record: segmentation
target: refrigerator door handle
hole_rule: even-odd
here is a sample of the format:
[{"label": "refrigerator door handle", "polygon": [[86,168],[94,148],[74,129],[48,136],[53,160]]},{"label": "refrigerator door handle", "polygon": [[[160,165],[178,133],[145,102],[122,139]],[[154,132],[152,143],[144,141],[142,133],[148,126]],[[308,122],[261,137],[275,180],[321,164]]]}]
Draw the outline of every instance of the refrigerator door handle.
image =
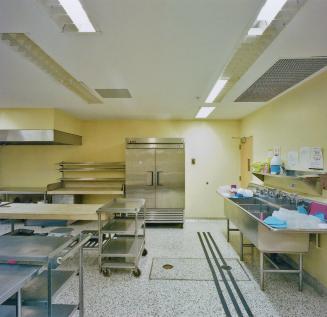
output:
[{"label": "refrigerator door handle", "polygon": [[154,172],[152,171],[147,171],[147,173],[151,173],[151,184],[147,184],[147,186],[153,186],[154,184]]},{"label": "refrigerator door handle", "polygon": [[160,181],[159,176],[162,171],[157,171],[156,184],[158,186],[162,186],[162,184],[160,184]]}]

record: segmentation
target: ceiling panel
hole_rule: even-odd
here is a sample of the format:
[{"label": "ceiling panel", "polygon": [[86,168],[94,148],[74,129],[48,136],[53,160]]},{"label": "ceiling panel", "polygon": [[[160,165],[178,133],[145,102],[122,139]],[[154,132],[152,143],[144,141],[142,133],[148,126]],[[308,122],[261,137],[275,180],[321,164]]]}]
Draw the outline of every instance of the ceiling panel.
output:
[{"label": "ceiling panel", "polygon": [[[203,102],[212,86],[254,20],[264,0],[130,0],[85,0],[84,4],[90,17],[101,28],[101,33],[84,35],[73,33],[62,33],[37,0],[1,0],[0,5],[0,32],[25,32],[52,57],[74,76],[93,89],[97,88],[128,89],[132,95],[132,99],[103,99],[104,103],[100,105],[89,105],[53,80],[34,65],[0,42],[0,107],[57,107],[73,113],[82,118],[157,118],[192,119]],[[327,1],[321,0],[309,1],[295,18],[264,53],[217,107],[211,118],[239,118],[262,106],[263,103],[245,104],[232,102],[269,68],[277,59],[291,57],[296,53],[304,57],[308,54],[316,55],[327,47],[326,41],[321,41],[323,30],[327,28],[324,16]]]}]

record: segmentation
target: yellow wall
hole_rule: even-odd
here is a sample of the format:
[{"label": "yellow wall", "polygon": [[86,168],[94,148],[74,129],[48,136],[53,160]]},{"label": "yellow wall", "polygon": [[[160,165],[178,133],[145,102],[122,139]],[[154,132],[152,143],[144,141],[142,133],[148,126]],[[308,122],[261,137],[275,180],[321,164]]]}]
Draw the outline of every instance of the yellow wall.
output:
[{"label": "yellow wall", "polygon": [[54,128],[57,130],[69,133],[80,135],[82,134],[82,121],[68,114],[63,111],[56,109],[55,108],[53,122],[54,120]]},{"label": "yellow wall", "polygon": [[[262,160],[266,158],[267,149],[276,146],[281,146],[283,160],[288,150],[298,149],[302,146],[317,146],[322,147],[325,151],[325,169],[327,169],[327,158],[326,154],[327,146],[327,71],[310,80],[295,89],[271,102],[265,107],[242,120],[241,127],[241,136],[253,136],[253,149],[254,161],[258,160]],[[307,271],[321,281],[327,286],[327,273],[325,269],[327,265],[327,235],[322,236],[322,249],[311,248],[310,252],[305,258],[304,264]]]},{"label": "yellow wall", "polygon": [[[239,135],[239,121],[168,121],[108,120],[106,121],[88,121],[82,122],[83,146],[8,146],[0,148],[0,180],[1,186],[43,186],[57,180],[60,175],[56,170],[56,163],[62,161],[119,161],[124,160],[124,145],[125,137],[133,136],[138,137],[184,137],[186,141],[186,217],[223,217],[223,203],[216,193],[216,189],[219,185],[237,182],[239,174],[239,158],[238,141],[231,138]],[[190,165],[191,158],[196,158],[196,165]]]},{"label": "yellow wall", "polygon": [[77,134],[81,134],[81,120],[78,119],[69,114],[57,109],[51,108],[42,109],[34,108],[21,108],[7,109],[3,108],[5,109],[0,109],[0,129],[56,129],[64,132]]},{"label": "yellow wall", "polygon": [[54,109],[24,109],[17,108],[13,109],[0,109],[0,129],[54,129]]}]

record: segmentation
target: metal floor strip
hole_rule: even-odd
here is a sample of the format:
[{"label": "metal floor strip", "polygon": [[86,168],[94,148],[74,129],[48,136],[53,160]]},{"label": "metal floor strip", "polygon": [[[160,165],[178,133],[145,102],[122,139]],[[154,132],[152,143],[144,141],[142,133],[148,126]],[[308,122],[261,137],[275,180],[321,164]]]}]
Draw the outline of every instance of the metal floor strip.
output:
[{"label": "metal floor strip", "polygon": [[207,250],[205,246],[201,235],[200,232],[197,232],[200,242],[202,247],[209,266],[214,279],[214,281],[218,294],[224,310],[227,317],[232,317],[232,316],[227,305],[226,301],[221,288],[215,271]]},{"label": "metal floor strip", "polygon": [[241,317],[243,316],[243,314],[236,299],[232,290],[227,280],[223,270],[221,267],[215,254],[210,243],[206,233],[204,232],[203,231],[203,235],[205,239],[211,253],[213,257],[215,263],[223,280],[224,283],[230,298],[233,304],[235,309],[238,316]]},{"label": "metal floor strip", "polygon": [[[233,286],[236,291],[239,298],[243,305],[243,306],[247,313],[249,317],[253,317],[254,316],[245,299],[232,273],[228,270],[227,273]],[[222,254],[217,245],[210,232],[207,232],[208,235],[221,261],[222,261],[223,265],[227,265],[227,264]]]}]

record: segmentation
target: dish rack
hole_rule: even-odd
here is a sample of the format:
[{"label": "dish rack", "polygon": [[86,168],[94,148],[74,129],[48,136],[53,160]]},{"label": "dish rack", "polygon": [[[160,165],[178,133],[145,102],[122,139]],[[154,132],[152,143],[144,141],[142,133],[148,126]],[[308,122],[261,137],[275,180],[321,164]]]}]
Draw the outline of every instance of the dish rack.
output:
[{"label": "dish rack", "polygon": [[[97,212],[98,216],[99,258],[99,271],[105,276],[111,276],[111,269],[130,269],[132,273],[136,278],[142,275],[138,265],[141,256],[147,256],[147,251],[145,248],[145,220],[146,214],[145,199],[138,199],[116,198],[113,201],[99,208]],[[109,221],[102,221],[102,215],[109,216]]]}]

